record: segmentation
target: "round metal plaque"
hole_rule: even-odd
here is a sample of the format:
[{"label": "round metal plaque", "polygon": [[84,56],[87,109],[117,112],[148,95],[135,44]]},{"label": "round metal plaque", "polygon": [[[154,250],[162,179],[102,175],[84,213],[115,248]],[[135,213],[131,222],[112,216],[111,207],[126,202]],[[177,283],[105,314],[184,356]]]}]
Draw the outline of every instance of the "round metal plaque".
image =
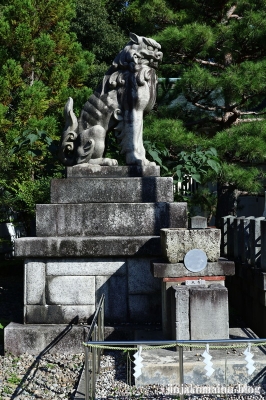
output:
[{"label": "round metal plaque", "polygon": [[207,265],[207,257],[206,253],[202,250],[198,249],[194,249],[189,251],[188,251],[184,258],[184,264],[187,269],[192,272],[198,272],[203,270]]}]

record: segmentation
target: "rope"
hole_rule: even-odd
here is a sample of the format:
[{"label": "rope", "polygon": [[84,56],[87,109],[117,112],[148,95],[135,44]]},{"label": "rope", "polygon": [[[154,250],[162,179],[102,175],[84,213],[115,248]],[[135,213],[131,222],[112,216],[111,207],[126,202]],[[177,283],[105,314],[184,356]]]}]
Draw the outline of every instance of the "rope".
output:
[{"label": "rope", "polygon": [[[142,349],[143,350],[164,349],[174,347],[180,347],[201,348],[206,348],[206,344],[200,345],[202,344],[189,344],[177,343],[175,344],[161,345],[147,346],[143,346]],[[91,344],[83,342],[83,345],[86,347],[97,348],[101,349],[114,350],[133,351],[137,351],[139,349],[136,347],[132,347],[128,348],[121,346],[108,346],[103,345]],[[244,343],[246,344],[224,345],[209,345],[209,348],[214,350],[223,349],[228,349],[243,348],[247,347],[247,345],[248,341]],[[262,346],[266,345],[266,342],[260,342],[262,343],[257,343],[251,344],[251,346],[256,347]]]}]

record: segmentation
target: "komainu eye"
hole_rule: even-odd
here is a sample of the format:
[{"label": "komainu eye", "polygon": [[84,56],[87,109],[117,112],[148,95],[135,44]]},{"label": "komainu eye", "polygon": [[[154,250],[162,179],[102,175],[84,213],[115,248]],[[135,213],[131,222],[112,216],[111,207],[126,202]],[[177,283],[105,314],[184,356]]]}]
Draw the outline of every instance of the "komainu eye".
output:
[{"label": "komainu eye", "polygon": [[147,49],[151,51],[154,51],[154,48],[151,46],[147,46]]}]

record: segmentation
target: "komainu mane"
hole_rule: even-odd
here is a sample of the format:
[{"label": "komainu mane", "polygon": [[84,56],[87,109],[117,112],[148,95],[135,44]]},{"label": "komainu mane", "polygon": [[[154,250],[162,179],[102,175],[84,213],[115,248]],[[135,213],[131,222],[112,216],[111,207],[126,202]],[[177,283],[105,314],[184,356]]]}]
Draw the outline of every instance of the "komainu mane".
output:
[{"label": "komainu mane", "polygon": [[104,158],[106,133],[114,130],[121,146],[121,153],[126,154],[126,161],[128,165],[135,164],[144,166],[151,164],[146,158],[143,143],[143,114],[150,111],[155,104],[157,79],[156,70],[163,57],[160,44],[150,38],[140,37],[131,33],[130,41],[116,57],[103,79],[102,83],[90,97],[84,106],[78,120],[73,111],[73,101],[70,97],[65,106],[65,115],[66,125],[61,140],[59,156],[63,164],[69,166],[85,163],[103,165],[117,165],[117,160]]}]

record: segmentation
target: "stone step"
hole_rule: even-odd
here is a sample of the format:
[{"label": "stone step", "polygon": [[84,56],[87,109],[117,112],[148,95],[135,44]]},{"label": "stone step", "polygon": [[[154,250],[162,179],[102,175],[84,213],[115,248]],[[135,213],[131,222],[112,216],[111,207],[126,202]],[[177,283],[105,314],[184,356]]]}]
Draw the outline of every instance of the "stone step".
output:
[{"label": "stone step", "polygon": [[159,202],[157,203],[102,203],[80,204],[42,204],[36,205],[36,235],[39,236],[141,236],[156,236],[160,234],[160,229],[168,227],[183,228],[187,228],[187,207],[186,203],[173,203]]},{"label": "stone step", "polygon": [[100,203],[104,202],[113,203],[126,203],[169,202],[173,202],[173,179],[170,177],[166,178],[162,177],[125,178],[78,178],[75,177],[66,179],[53,179],[51,182],[51,203]]},{"label": "stone step", "polygon": [[110,178],[115,177],[119,178],[130,177],[136,177],[153,176],[160,177],[160,166],[143,166],[145,167],[135,165],[127,166],[104,166],[88,164],[81,164],[73,167],[66,167],[66,174],[67,178],[73,177],[78,178],[83,177],[92,177],[90,178],[103,177]]},{"label": "stone step", "polygon": [[20,238],[15,240],[15,256],[21,258],[27,258],[74,257],[92,257],[125,256],[151,256],[156,257],[161,255],[160,238],[159,236],[117,236],[107,237],[93,236],[91,237],[30,237]]},{"label": "stone step", "polygon": [[235,263],[224,258],[219,258],[217,262],[208,262],[207,265],[203,270],[195,272],[190,271],[185,267],[184,263],[175,263],[173,264],[155,261],[152,265],[152,272],[155,277],[162,278],[194,277],[207,276],[220,276],[235,275]]}]

